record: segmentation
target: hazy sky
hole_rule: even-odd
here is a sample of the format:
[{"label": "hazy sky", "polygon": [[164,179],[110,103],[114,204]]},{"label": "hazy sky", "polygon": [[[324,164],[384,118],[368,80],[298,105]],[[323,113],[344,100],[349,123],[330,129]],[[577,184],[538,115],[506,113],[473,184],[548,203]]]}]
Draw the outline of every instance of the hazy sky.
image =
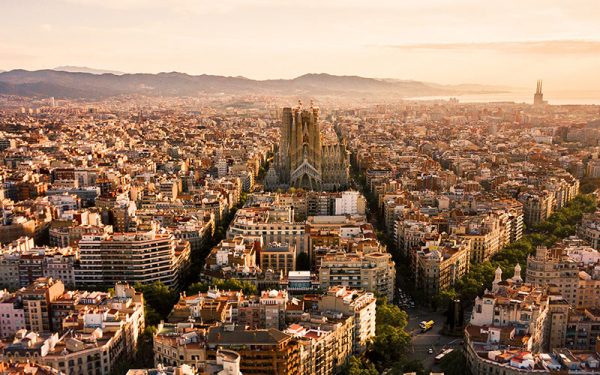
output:
[{"label": "hazy sky", "polygon": [[304,0],[296,1],[274,0],[39,0],[2,0],[0,4],[0,69],[38,69],[66,65],[78,65],[129,72],[180,71],[195,74],[243,75],[252,78],[289,78],[311,72],[423,80],[442,83],[482,83],[534,87],[536,79],[543,78],[546,87],[563,90],[597,90],[600,84],[600,1],[596,0],[486,0],[415,0]]}]

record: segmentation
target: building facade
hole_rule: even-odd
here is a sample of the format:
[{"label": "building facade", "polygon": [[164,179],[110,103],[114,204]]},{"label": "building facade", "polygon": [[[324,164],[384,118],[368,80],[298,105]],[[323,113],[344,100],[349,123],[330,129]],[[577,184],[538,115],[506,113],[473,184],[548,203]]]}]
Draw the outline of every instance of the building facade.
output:
[{"label": "building facade", "polygon": [[305,108],[300,104],[293,108],[287,107],[283,109],[279,151],[275,161],[275,168],[270,170],[267,176],[266,186],[271,189],[279,187],[293,187],[308,190],[337,190],[345,188],[348,182],[349,168],[348,157],[345,145],[337,143],[323,144],[319,120],[319,109],[315,107]]},{"label": "building facade", "polygon": [[107,234],[100,236],[84,236],[79,243],[80,251],[80,266],[76,271],[76,284],[81,286],[104,285],[110,285],[120,282],[141,283],[146,284],[158,281],[172,287],[178,287],[180,277],[189,264],[190,252],[189,242],[185,241],[181,243],[168,233],[159,233],[154,229],[147,232],[139,232]]}]

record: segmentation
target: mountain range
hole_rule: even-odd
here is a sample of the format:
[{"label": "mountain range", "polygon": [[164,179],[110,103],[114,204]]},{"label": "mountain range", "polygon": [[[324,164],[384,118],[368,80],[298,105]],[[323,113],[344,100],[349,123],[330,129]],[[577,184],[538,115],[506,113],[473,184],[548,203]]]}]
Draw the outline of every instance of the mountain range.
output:
[{"label": "mountain range", "polygon": [[84,66],[74,66],[66,65],[64,66],[59,66],[52,69],[52,70],[59,71],[77,73],[103,74],[108,73],[118,75],[126,74],[123,72],[111,70],[106,70],[86,67]]},{"label": "mountain range", "polygon": [[[243,77],[236,77],[212,75],[192,75],[176,72],[152,74],[139,73],[131,74],[116,74],[95,69],[76,67],[59,67],[55,69],[31,71],[17,69],[0,73],[0,94],[41,97],[96,99],[121,95],[176,96],[193,96],[204,93],[279,95],[301,95],[318,96],[335,95],[345,97],[362,97],[369,96],[402,97],[491,93],[505,92],[504,88],[481,85],[442,85],[417,81],[409,81],[368,78],[357,76],[340,76],[322,73],[318,74],[310,73],[291,79],[254,80]],[[63,71],[68,68],[73,71]]]}]

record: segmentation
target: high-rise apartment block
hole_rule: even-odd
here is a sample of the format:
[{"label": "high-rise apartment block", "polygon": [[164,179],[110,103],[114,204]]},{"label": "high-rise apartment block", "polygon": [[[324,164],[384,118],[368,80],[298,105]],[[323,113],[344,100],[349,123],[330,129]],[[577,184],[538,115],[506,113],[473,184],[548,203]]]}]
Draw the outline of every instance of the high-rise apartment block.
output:
[{"label": "high-rise apartment block", "polygon": [[158,232],[156,227],[146,232],[117,233],[111,234],[83,236],[79,243],[80,251],[80,266],[76,271],[76,284],[84,286],[111,285],[117,282],[126,282],[146,284],[159,281],[169,286],[178,287],[181,275],[189,264],[190,252],[189,242],[175,239],[172,234]]}]

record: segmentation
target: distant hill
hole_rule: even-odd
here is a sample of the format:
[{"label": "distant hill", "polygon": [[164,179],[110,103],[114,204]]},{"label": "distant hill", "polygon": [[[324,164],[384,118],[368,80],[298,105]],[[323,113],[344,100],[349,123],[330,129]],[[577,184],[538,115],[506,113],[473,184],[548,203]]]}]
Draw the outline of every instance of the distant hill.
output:
[{"label": "distant hill", "polygon": [[109,70],[105,70],[86,67],[78,66],[70,66],[61,66],[53,68],[52,70],[59,71],[75,73],[79,73],[102,74],[109,74],[120,75],[125,74],[124,72]]},{"label": "distant hill", "polygon": [[0,94],[64,98],[78,98],[93,99],[126,94],[134,94],[170,96],[192,96],[205,93],[288,95],[305,95],[314,96],[333,95],[345,97],[381,96],[390,97],[401,97],[443,95],[457,95],[469,93],[499,92],[481,89],[473,90],[467,87],[438,85],[416,81],[400,81],[368,78],[356,76],[339,76],[327,74],[306,74],[293,79],[254,80],[243,77],[234,77],[211,75],[191,75],[176,72],[152,74],[124,74],[118,75],[111,73],[70,72],[54,70],[27,71],[19,69],[0,73]]}]

